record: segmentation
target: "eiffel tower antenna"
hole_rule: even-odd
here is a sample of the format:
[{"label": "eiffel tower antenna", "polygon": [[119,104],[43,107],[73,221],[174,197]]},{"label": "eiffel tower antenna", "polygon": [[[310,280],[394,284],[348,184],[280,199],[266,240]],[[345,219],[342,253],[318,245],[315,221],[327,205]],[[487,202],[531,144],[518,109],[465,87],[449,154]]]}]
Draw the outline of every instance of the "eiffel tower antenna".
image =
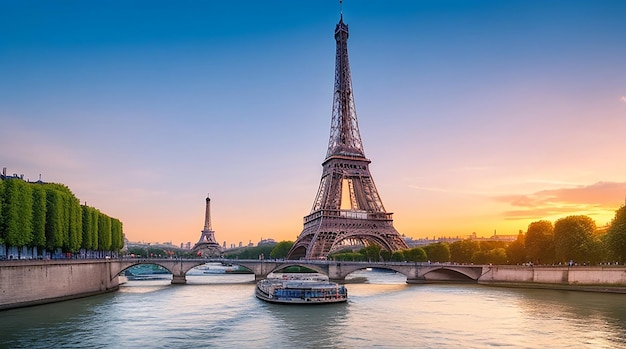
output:
[{"label": "eiffel tower antenna", "polygon": [[370,160],[365,157],[359,129],[352,87],[352,82],[348,57],[347,40],[349,35],[348,25],[343,22],[340,0],[340,20],[336,26],[334,35],[336,43],[335,78],[330,136],[326,158],[322,164],[323,170],[319,188],[310,214],[304,217],[304,228],[288,254],[287,259],[324,259],[332,252],[351,246],[358,248],[365,246],[376,245],[389,252],[409,248],[393,226],[392,213],[386,212],[369,170]]},{"label": "eiffel tower antenna", "polygon": [[340,8],[340,17],[342,20],[342,12],[343,14],[342,5],[342,0],[339,0]]}]

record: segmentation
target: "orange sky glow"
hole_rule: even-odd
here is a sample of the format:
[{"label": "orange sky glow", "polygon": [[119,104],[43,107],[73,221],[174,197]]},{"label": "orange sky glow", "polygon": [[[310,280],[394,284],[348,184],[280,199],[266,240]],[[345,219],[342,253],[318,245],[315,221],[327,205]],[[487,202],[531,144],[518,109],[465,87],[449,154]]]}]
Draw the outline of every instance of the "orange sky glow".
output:
[{"label": "orange sky glow", "polygon": [[[335,50],[333,31],[339,17],[336,1],[294,2],[207,2],[176,6],[129,4],[123,11],[90,7],[89,3],[43,5],[37,12],[18,3],[6,8],[0,27],[0,167],[29,179],[67,184],[80,200],[123,222],[125,235],[130,241],[196,243],[204,226],[205,198],[208,192],[212,200],[212,227],[219,244],[257,243],[260,239],[295,240],[303,226],[302,218],[310,212],[319,184],[331,121]],[[463,2],[455,7],[420,1],[344,2],[343,18],[350,28],[348,46],[356,107],[365,154],[371,161],[370,170],[387,212],[394,212],[394,225],[401,234],[415,238],[509,235],[524,231],[532,221],[583,214],[591,216],[599,227],[609,223],[626,198],[626,66],[626,45],[621,44],[626,27],[621,3],[587,2]],[[223,13],[237,13],[236,25]]]}]

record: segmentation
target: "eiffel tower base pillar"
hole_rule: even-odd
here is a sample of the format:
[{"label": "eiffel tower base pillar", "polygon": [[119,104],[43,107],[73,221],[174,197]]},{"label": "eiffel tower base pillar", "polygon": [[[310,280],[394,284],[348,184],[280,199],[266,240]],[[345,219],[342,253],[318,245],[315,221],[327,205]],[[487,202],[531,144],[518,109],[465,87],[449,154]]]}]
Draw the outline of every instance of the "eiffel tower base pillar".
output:
[{"label": "eiffel tower base pillar", "polygon": [[185,275],[173,275],[173,277],[171,283],[172,284],[186,284],[187,280]]}]

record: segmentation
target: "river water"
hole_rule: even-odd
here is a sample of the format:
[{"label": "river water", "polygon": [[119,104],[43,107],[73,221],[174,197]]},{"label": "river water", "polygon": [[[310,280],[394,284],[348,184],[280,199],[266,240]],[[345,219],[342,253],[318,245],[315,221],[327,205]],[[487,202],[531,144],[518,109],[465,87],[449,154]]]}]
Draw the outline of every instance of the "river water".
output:
[{"label": "river water", "polygon": [[351,275],[363,282],[347,284],[350,299],[347,303],[316,306],[277,305],[263,302],[255,298],[253,275],[218,275],[188,276],[188,285],[170,285],[168,280],[128,281],[117,292],[58,303],[4,311],[0,312],[0,348],[322,348],[626,348],[626,295],[449,284],[408,285],[400,274],[371,271],[361,271]]}]

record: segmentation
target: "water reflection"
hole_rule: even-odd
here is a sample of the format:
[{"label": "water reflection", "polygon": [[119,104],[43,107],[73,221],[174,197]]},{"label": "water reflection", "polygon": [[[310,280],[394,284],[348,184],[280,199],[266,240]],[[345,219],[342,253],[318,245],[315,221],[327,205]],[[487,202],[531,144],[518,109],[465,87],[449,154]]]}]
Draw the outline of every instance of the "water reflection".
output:
[{"label": "water reflection", "polygon": [[281,305],[266,303],[254,298],[254,282],[245,275],[220,276],[226,279],[188,279],[189,285],[170,285],[168,280],[136,281],[124,285],[119,292],[58,303],[0,312],[0,347],[23,348],[89,347],[98,348],[120,347],[127,348],[157,347],[248,348],[254,347],[341,348],[371,347],[386,348],[483,348],[492,347],[527,348],[623,348],[626,338],[626,295],[546,290],[516,289],[463,284],[407,285],[402,275],[362,271],[355,276],[367,278],[367,283],[347,284],[350,299],[345,303],[316,306]]},{"label": "water reflection", "polygon": [[[556,325],[569,328],[582,334],[583,343],[600,347],[607,347],[619,343],[626,343],[626,331],[624,327],[626,320],[626,304],[624,300],[625,296],[621,294],[612,294],[585,292],[563,291],[555,290],[551,291],[527,289],[529,290],[518,290],[519,297],[516,304],[530,318],[539,324],[545,324],[544,328],[552,328]],[[567,337],[567,332],[560,331],[556,333],[548,332],[557,338]],[[611,333],[611,336],[601,335]]]},{"label": "water reflection", "polygon": [[275,331],[278,336],[282,337],[285,343],[306,343],[305,347],[316,348],[322,348],[335,347],[343,331],[343,327],[349,316],[349,307],[348,303],[341,303],[316,305],[274,304],[263,302],[259,300],[260,306],[266,310],[269,315]]},{"label": "water reflection", "polygon": [[[45,347],[54,347],[61,343],[70,344],[79,342],[81,338],[88,338],[92,335],[88,329],[94,327],[94,320],[99,319],[99,314],[115,297],[111,294],[106,294],[69,301],[3,311],[0,317],[0,337],[2,341],[1,347]],[[80,323],[84,331],[77,331],[75,324]]]}]

